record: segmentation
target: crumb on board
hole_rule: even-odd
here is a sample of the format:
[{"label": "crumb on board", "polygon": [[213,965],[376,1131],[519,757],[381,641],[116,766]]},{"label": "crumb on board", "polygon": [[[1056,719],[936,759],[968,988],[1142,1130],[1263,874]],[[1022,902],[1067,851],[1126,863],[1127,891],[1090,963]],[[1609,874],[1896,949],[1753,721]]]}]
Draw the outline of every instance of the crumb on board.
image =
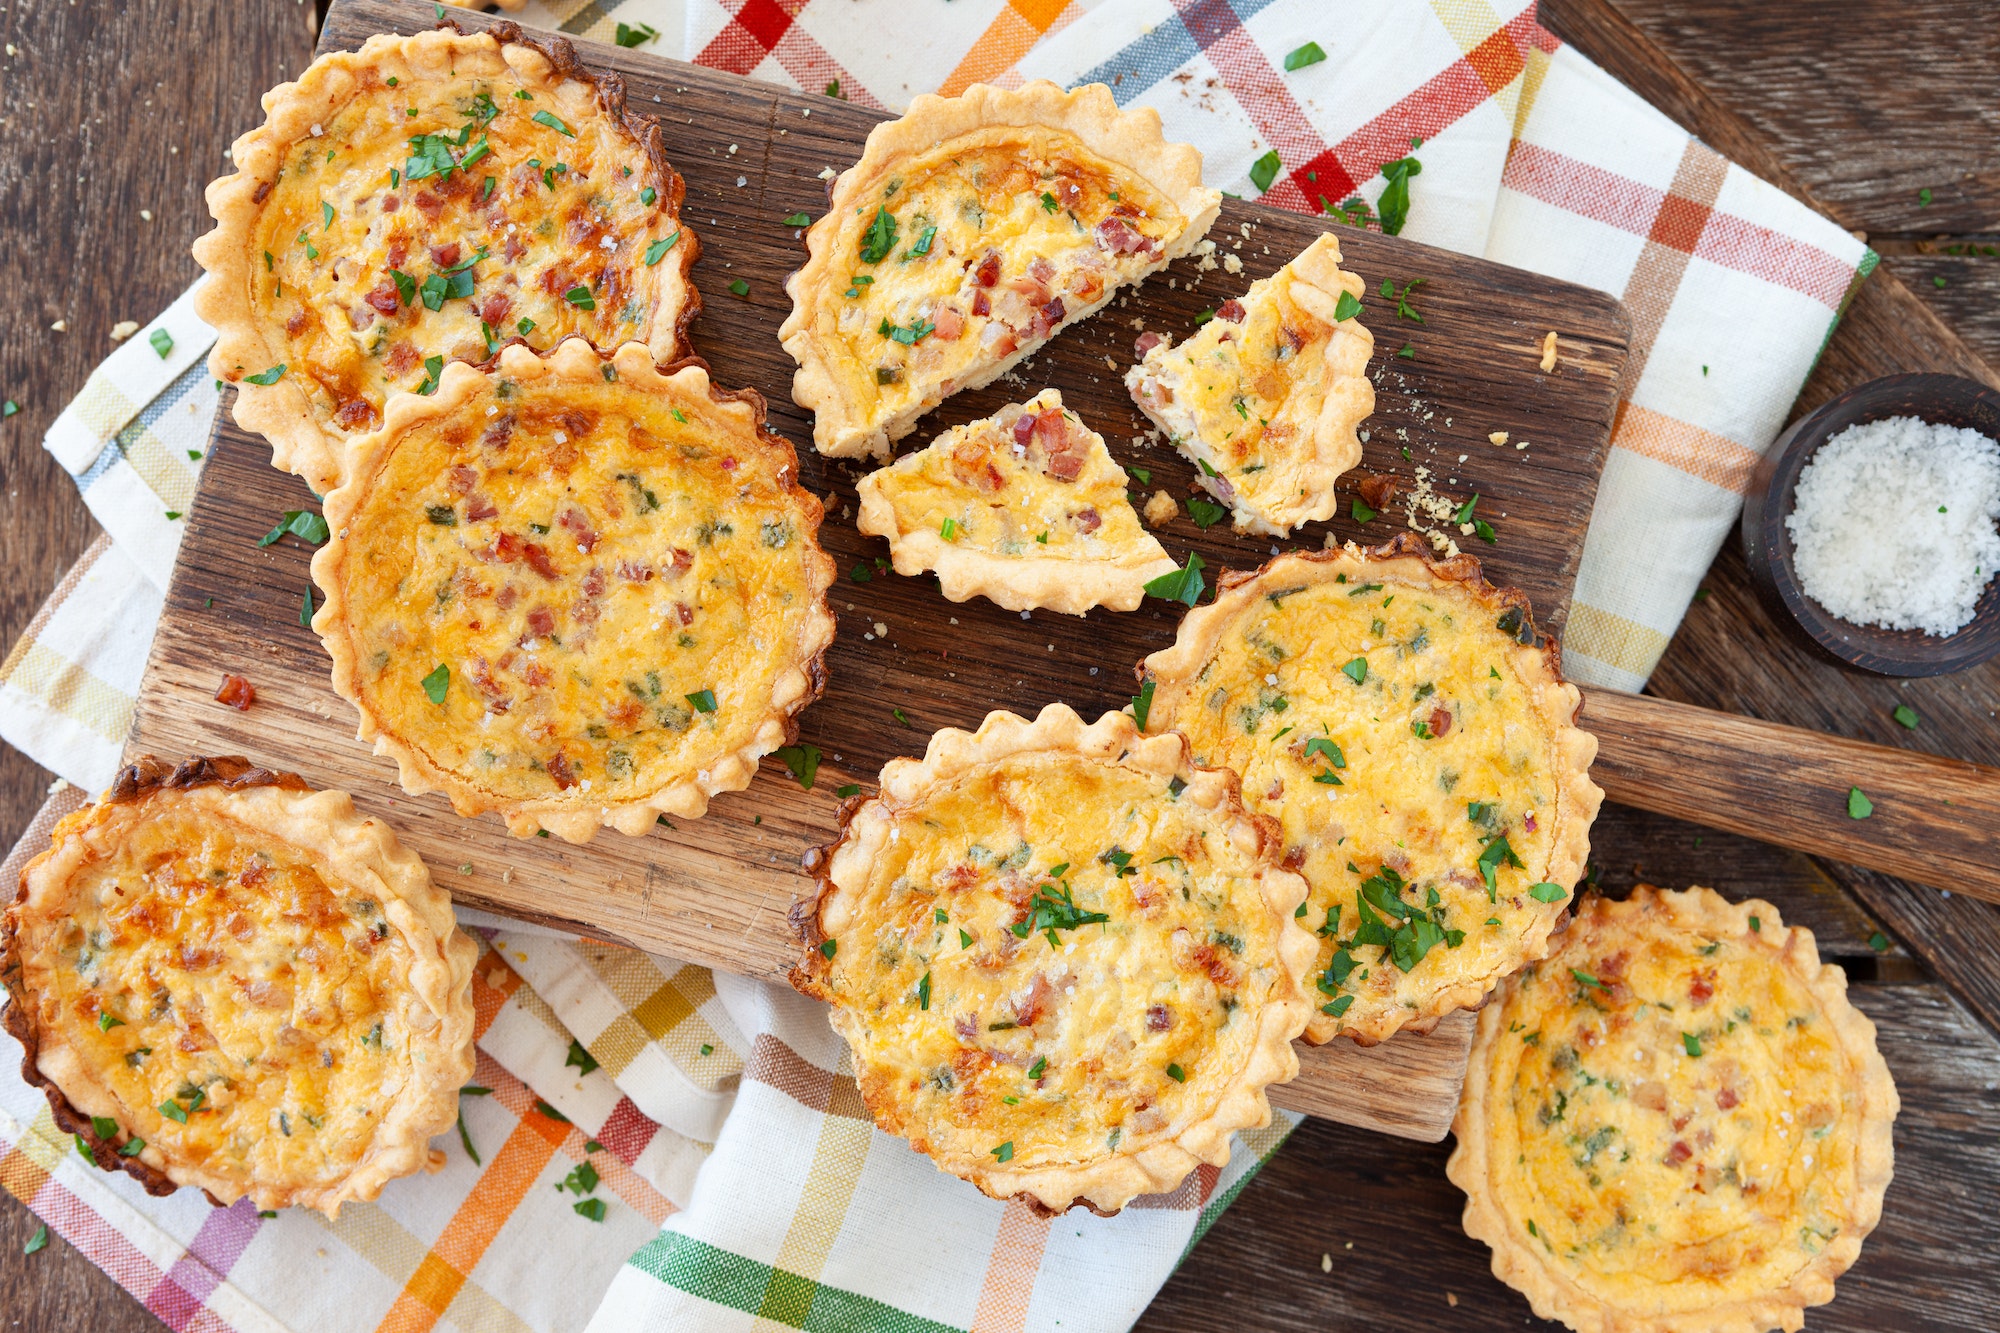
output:
[{"label": "crumb on board", "polygon": [[110,331],[110,336],[113,342],[122,342],[135,334],[139,329],[139,323],[130,319],[117,322]]},{"label": "crumb on board", "polygon": [[1502,430],[1497,430],[1490,433],[1488,437],[1490,443],[1497,445],[1504,445],[1508,443],[1510,438],[1509,432]]},{"label": "crumb on board", "polygon": [[1332,1268],[1332,1261],[1330,1253],[1323,1253],[1320,1263],[1321,1272],[1330,1272]]},{"label": "crumb on board", "polygon": [[1551,372],[1555,369],[1557,360],[1557,333],[1552,330],[1545,335],[1542,345],[1542,354],[1540,362],[1540,369],[1546,373]]},{"label": "crumb on board", "polygon": [[1155,491],[1146,504],[1143,513],[1148,523],[1154,526],[1160,526],[1179,515],[1179,505],[1165,489]]}]

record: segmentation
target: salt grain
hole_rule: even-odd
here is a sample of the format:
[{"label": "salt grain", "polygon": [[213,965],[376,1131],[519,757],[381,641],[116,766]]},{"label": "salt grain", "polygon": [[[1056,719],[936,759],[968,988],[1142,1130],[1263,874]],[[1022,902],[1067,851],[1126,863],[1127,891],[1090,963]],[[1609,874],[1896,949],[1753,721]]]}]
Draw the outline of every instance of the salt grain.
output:
[{"label": "salt grain", "polygon": [[1825,441],[1801,473],[1794,492],[1794,511],[1785,521],[1795,546],[1794,561],[1803,592],[1833,615],[1850,622],[1950,635],[1971,621],[1982,592],[2000,564],[2000,443],[1969,429],[1898,417],[1850,427]]}]

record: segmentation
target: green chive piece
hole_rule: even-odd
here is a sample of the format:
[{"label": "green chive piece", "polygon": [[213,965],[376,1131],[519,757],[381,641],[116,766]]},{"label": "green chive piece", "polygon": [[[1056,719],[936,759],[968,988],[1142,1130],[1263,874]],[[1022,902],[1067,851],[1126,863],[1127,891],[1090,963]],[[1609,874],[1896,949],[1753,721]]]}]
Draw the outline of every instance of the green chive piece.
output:
[{"label": "green chive piece", "polygon": [[712,689],[705,689],[694,693],[683,695],[688,703],[699,712],[706,714],[713,714],[717,708],[717,702]]},{"label": "green chive piece", "polygon": [[1914,730],[1919,727],[1921,719],[1916,710],[1907,705],[1899,705],[1892,711],[1892,716],[1895,721],[1907,729]]},{"label": "green chive piece", "polygon": [[1877,953],[1886,953],[1891,943],[1881,931],[1872,933],[1868,941],[1870,947]]},{"label": "green chive piece", "polygon": [[427,696],[434,705],[443,705],[451,678],[451,673],[448,665],[440,663],[435,669],[421,680],[421,684]]},{"label": "green chive piece", "polygon": [[783,225],[794,227],[805,227],[811,225],[812,219],[807,213],[800,211],[792,214],[783,219]]},{"label": "green chive piece", "polygon": [[749,285],[746,280],[738,278],[728,284],[728,290],[740,297],[747,297],[749,290]]},{"label": "green chive piece", "polygon": [[1346,675],[1357,685],[1364,684],[1367,678],[1368,670],[1367,660],[1363,657],[1355,657],[1341,667],[1342,673]]},{"label": "green chive piece", "polygon": [[538,110],[529,118],[535,123],[551,128],[568,137],[575,137],[574,133],[560,118],[545,110]]},{"label": "green chive piece", "polygon": [[258,374],[244,377],[248,383],[269,387],[279,381],[286,374],[287,367],[284,363],[280,363]]},{"label": "green chive piece", "polygon": [[131,1138],[117,1150],[118,1155],[126,1157],[136,1156],[143,1151],[146,1141],[136,1136]]},{"label": "green chive piece", "polygon": [[171,352],[174,346],[174,341],[170,333],[164,327],[152,331],[149,337],[149,342],[161,359],[165,359]]},{"label": "green chive piece", "polygon": [[159,1112],[165,1117],[183,1125],[188,1124],[188,1112],[178,1101],[168,1100],[158,1107]]},{"label": "green chive piece", "polygon": [[1284,60],[1284,68],[1288,73],[1326,60],[1326,55],[1322,48],[1314,41],[1308,42],[1288,53]]},{"label": "green chive piece", "polygon": [[891,708],[892,715],[898,723],[907,728],[914,726],[908,714],[899,705]]},{"label": "green chive piece", "polygon": [[471,1139],[468,1128],[465,1123],[462,1108],[457,1114],[457,1127],[465,1152],[475,1165],[483,1165],[482,1160]]},{"label": "green chive piece", "polygon": [[1687,1056],[1697,1058],[1702,1055],[1702,1047],[1698,1035],[1690,1033],[1682,1033],[1682,1040]]},{"label": "green chive piece", "polygon": [[596,307],[594,295],[588,287],[580,285],[570,289],[564,293],[564,300],[574,307],[589,311],[594,311]]},{"label": "green chive piece", "polygon": [[676,244],[681,234],[678,230],[671,235],[648,246],[644,254],[644,263],[648,266],[656,266]]},{"label": "green chive piece", "polygon": [[1170,1063],[1166,1068],[1167,1075],[1178,1083],[1184,1083],[1186,1079],[1185,1073],[1177,1063]]},{"label": "green chive piece", "polygon": [[927,971],[921,979],[917,989],[917,994],[920,1010],[928,1011],[932,994],[931,973]]},{"label": "green chive piece", "polygon": [[1847,810],[1850,818],[1857,820],[1866,819],[1872,815],[1874,808],[1872,803],[1859,787],[1850,787],[1847,800]]},{"label": "green chive piece", "polygon": [[1358,523],[1365,524],[1377,517],[1377,511],[1358,497],[1354,497],[1351,501],[1351,517]]},{"label": "green chive piece", "polygon": [[1143,681],[1138,693],[1130,700],[1136,724],[1141,732],[1146,730],[1157,683],[1153,679],[1149,678]]},{"label": "green chive piece", "polygon": [[125,1025],[123,1020],[107,1012],[100,1013],[97,1023],[100,1031],[109,1031],[112,1027]]},{"label": "green chive piece", "polygon": [[837,940],[829,939],[821,943],[820,950],[824,958],[831,960],[835,957],[837,950]]},{"label": "green chive piece", "polygon": [[836,797],[843,800],[859,794],[861,790],[860,784],[849,783],[835,788]]},{"label": "green chive piece", "polygon": [[311,628],[314,610],[311,585],[309,584],[303,592],[302,604],[299,619],[300,627]]}]

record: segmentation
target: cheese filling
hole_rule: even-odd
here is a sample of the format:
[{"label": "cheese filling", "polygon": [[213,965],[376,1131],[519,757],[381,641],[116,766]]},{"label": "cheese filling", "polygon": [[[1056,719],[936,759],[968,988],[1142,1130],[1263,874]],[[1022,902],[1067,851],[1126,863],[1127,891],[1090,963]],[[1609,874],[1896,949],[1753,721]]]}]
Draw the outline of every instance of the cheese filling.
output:
[{"label": "cheese filling", "polygon": [[788,476],[792,460],[703,395],[644,394],[617,384],[495,377],[455,412],[420,424],[399,440],[372,478],[345,530],[351,546],[345,576],[360,698],[385,728],[483,789],[525,799],[559,796],[586,805],[642,798],[748,745],[766,719],[780,673],[790,671],[816,599],[809,593],[816,521]]},{"label": "cheese filling", "polygon": [[1275,952],[1280,925],[1262,899],[1258,865],[1232,843],[1220,818],[1180,796],[1179,781],[1082,758],[1027,754],[984,766],[918,805],[894,812],[892,834],[835,943],[830,978],[869,1099],[927,1152],[1031,1166],[1075,1162],[1138,1151],[1204,1114],[1254,1047],[1260,1009],[1282,983]]},{"label": "cheese filling", "polygon": [[305,389],[317,420],[344,432],[362,432],[380,426],[382,402],[394,391],[433,388],[444,360],[484,361],[512,338],[544,351],[579,333],[601,349],[646,336],[659,295],[657,276],[678,239],[678,222],[659,208],[665,185],[641,147],[619,126],[597,113],[572,124],[556,113],[553,95],[521,85],[515,76],[416,78],[390,89],[370,70],[356,94],[323,127],[291,147],[283,174],[264,201],[252,243],[262,254],[252,266],[252,301],[283,353],[279,367],[243,366],[230,378],[284,379]]},{"label": "cheese filling", "polygon": [[83,865],[71,885],[72,915],[52,933],[53,954],[29,959],[50,1005],[67,1020],[59,1034],[115,1098],[128,1156],[150,1143],[169,1158],[244,1181],[288,1179],[328,1185],[344,1178],[365,1155],[379,1123],[414,1075],[403,1014],[410,949],[365,889],[326,882],[309,854],[262,833],[161,795]]},{"label": "cheese filling", "polygon": [[1816,1001],[1775,950],[1754,938],[1708,938],[1661,915],[1616,932],[1581,930],[1557,956],[1524,972],[1508,1008],[1493,1075],[1498,1096],[1492,1146],[1506,1209],[1588,1290],[1623,1307],[1665,1311],[1712,1307],[1719,1295],[1779,1290],[1852,1222],[1843,1185],[1853,1174],[1856,1140],[1845,1053]]},{"label": "cheese filling", "polygon": [[1554,841],[1557,757],[1533,692],[1510,668],[1521,612],[1494,619],[1486,608],[1439,587],[1392,581],[1324,582],[1270,592],[1228,630],[1215,655],[1173,698],[1156,701],[1149,729],[1179,728],[1188,738],[1198,763],[1230,767],[1242,775],[1245,805],[1281,821],[1286,863],[1310,884],[1304,926],[1319,933],[1319,1009],[1359,1031],[1418,1007],[1447,987],[1469,979],[1491,983],[1517,959],[1516,941],[1531,924],[1561,911],[1569,887],[1543,885]]}]

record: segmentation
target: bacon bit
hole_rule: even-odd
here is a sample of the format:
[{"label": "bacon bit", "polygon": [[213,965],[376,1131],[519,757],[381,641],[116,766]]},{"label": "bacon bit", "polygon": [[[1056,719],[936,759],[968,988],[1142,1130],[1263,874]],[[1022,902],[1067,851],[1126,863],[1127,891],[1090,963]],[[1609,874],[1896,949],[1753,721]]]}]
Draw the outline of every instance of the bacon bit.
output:
[{"label": "bacon bit", "polygon": [[532,688],[546,687],[553,679],[551,672],[539,662],[528,662],[521,671],[523,682]]},{"label": "bacon bit", "polygon": [[345,430],[354,431],[367,427],[372,429],[378,419],[373,406],[364,399],[357,398],[344,401],[334,414],[334,423]]},{"label": "bacon bit", "polygon": [[1001,264],[1001,256],[997,251],[987,250],[974,273],[976,284],[982,288],[991,288],[998,282]]},{"label": "bacon bit", "polygon": [[1245,318],[1246,312],[1240,301],[1232,299],[1223,303],[1215,309],[1215,319],[1237,323],[1241,323]]},{"label": "bacon bit", "polygon": [[427,188],[419,190],[412,201],[428,220],[435,223],[442,209],[444,200]]},{"label": "bacon bit", "polygon": [[414,345],[406,341],[395,343],[384,357],[384,369],[392,378],[401,376],[416,368],[421,362],[421,355]]},{"label": "bacon bit", "polygon": [[554,297],[576,285],[571,281],[565,266],[553,265],[543,271],[538,281],[538,286],[548,295]]},{"label": "bacon bit", "polygon": [[1720,1110],[1727,1110],[1735,1108],[1739,1103],[1739,1096],[1734,1088],[1726,1086],[1717,1090],[1715,1097],[1716,1104]]},{"label": "bacon bit", "polygon": [[1100,248],[1115,255],[1143,253],[1152,259],[1158,256],[1158,243],[1146,237],[1115,214],[1100,222],[1095,229],[1095,241]]},{"label": "bacon bit", "polygon": [[1270,789],[1265,794],[1264,799],[1268,801],[1276,801],[1282,798],[1284,790],[1283,778],[1275,779]]},{"label": "bacon bit", "polygon": [[455,497],[462,497],[469,493],[478,482],[478,473],[468,466],[458,465],[449,469],[447,473],[447,490]]},{"label": "bacon bit", "polygon": [[1536,831],[1538,827],[1536,817],[1532,812],[1525,817],[1524,826],[1526,831],[1532,833]]},{"label": "bacon bit", "polygon": [[518,535],[510,533],[497,534],[493,545],[480,557],[490,562],[496,560],[505,563],[512,563],[521,559],[524,544]]},{"label": "bacon bit", "polygon": [[529,611],[526,616],[526,624],[532,636],[545,638],[553,635],[555,627],[553,611],[545,606],[537,606]]},{"label": "bacon bit", "polygon": [[547,770],[560,789],[565,790],[577,784],[566,755],[558,749],[547,762]]},{"label": "bacon bit", "polygon": [[429,247],[429,254],[434,266],[441,269],[448,269],[459,263],[461,247],[458,242],[453,241],[440,246]]},{"label": "bacon bit", "polygon": [[683,627],[690,626],[694,618],[694,610],[687,602],[675,602],[674,609],[677,617]]},{"label": "bacon bit", "polygon": [[288,335],[296,338],[303,332],[306,326],[307,320],[305,310],[301,308],[293,313],[287,320],[284,327]]},{"label": "bacon bit", "polygon": [[1690,987],[1690,998],[1694,1005],[1698,1007],[1706,1004],[1713,997],[1712,979],[1715,971],[1711,968],[1708,972],[1694,974]]},{"label": "bacon bit", "polygon": [[1288,324],[1284,324],[1280,330],[1280,337],[1292,353],[1299,351],[1306,345],[1308,340],[1305,334]]},{"label": "bacon bit", "polygon": [[394,214],[400,206],[400,197],[394,194],[388,194],[382,199],[381,209],[384,214]]},{"label": "bacon bit", "polygon": [[490,421],[482,432],[479,442],[483,449],[503,450],[508,447],[515,424],[515,419],[513,413],[505,413]]},{"label": "bacon bit", "polygon": [[596,598],[601,596],[607,587],[607,578],[601,566],[592,566],[586,573],[580,584],[580,589],[585,598]]},{"label": "bacon bit", "polygon": [[408,247],[406,239],[399,233],[392,238],[385,257],[386,266],[390,268],[401,268],[407,259]]},{"label": "bacon bit", "polygon": [[496,505],[487,497],[480,493],[474,493],[467,499],[465,517],[468,522],[475,522],[496,517],[499,512]]},{"label": "bacon bit", "polygon": [[670,567],[666,574],[669,579],[677,579],[683,575],[691,568],[693,561],[692,553],[682,548],[674,548]]},{"label": "bacon bit", "polygon": [[1050,985],[1045,974],[1037,972],[1025,989],[1014,998],[1013,1005],[1015,1020],[1020,1026],[1033,1027],[1052,1010],[1055,988]]},{"label": "bacon bit", "polygon": [[961,892],[977,883],[979,879],[978,869],[968,863],[960,862],[949,867],[937,876],[937,883],[944,892],[951,893]]},{"label": "bacon bit", "polygon": [[505,241],[503,252],[504,259],[510,263],[518,261],[526,252],[526,245],[517,234],[510,234]]},{"label": "bacon bit", "polygon": [[1673,1129],[1677,1132],[1685,1128],[1692,1117],[1692,1112],[1685,1112],[1672,1119],[1671,1124]]},{"label": "bacon bit", "polygon": [[586,553],[593,550],[599,539],[587,516],[576,505],[566,507],[557,518],[557,524],[574,537],[578,546]]},{"label": "bacon bit", "polygon": [[1304,865],[1307,855],[1307,849],[1302,845],[1292,845],[1286,849],[1281,864],[1287,870],[1297,871]]},{"label": "bacon bit", "polygon": [[386,280],[365,295],[363,299],[371,307],[384,316],[394,316],[400,308],[398,292],[391,281]]},{"label": "bacon bit", "polygon": [[521,556],[533,571],[548,581],[556,581],[559,577],[558,572],[550,560],[547,551],[538,543],[523,543],[521,547]]},{"label": "bacon bit", "polygon": [[1692,1149],[1684,1142],[1677,1140],[1671,1146],[1664,1159],[1664,1164],[1673,1167],[1678,1167],[1690,1159],[1693,1155]]},{"label": "bacon bit", "polygon": [[964,320],[960,313],[954,308],[948,305],[940,305],[933,314],[934,332],[937,337],[949,341],[960,337],[964,329]]},{"label": "bacon bit", "polygon": [[1171,1029],[1173,1021],[1171,1012],[1165,1004],[1153,1004],[1146,1009],[1146,1027],[1148,1031],[1163,1032]]},{"label": "bacon bit", "polygon": [[1134,347],[1135,355],[1142,360],[1154,349],[1166,341],[1164,335],[1153,331],[1142,332],[1135,342]]},{"label": "bacon bit", "polygon": [[1203,970],[1218,987],[1227,990],[1233,989],[1240,983],[1235,968],[1211,944],[1202,944],[1192,951],[1191,960],[1195,966]]},{"label": "bacon bit", "polygon": [[519,600],[519,589],[511,583],[501,586],[495,596],[495,601],[498,608],[504,611],[509,609]]},{"label": "bacon bit", "polygon": [[720,465],[723,470],[733,472],[739,465],[738,460],[732,456],[722,458]]},{"label": "bacon bit", "polygon": [[256,700],[256,690],[244,676],[226,673],[214,698],[218,701],[241,711],[247,711]]},{"label": "bacon bit", "polygon": [[1439,738],[1448,734],[1453,723],[1453,715],[1448,708],[1440,706],[1433,709],[1428,720],[1429,729],[1433,738]]},{"label": "bacon bit", "polygon": [[1027,272],[1028,276],[1037,282],[1045,285],[1052,281],[1055,275],[1054,265],[1045,257],[1038,257],[1030,263]]},{"label": "bacon bit", "polygon": [[1071,516],[1080,533],[1087,535],[1096,531],[1101,525],[1101,517],[1095,507],[1087,507]]},{"label": "bacon bit", "polygon": [[1071,285],[1071,291],[1084,302],[1094,301],[1103,291],[1104,285],[1102,277],[1093,269],[1086,269],[1079,272]]},{"label": "bacon bit", "polygon": [[1015,443],[1024,448],[1031,444],[1036,427],[1037,413],[1024,412],[1015,421],[1012,432]]},{"label": "bacon bit", "polygon": [[1634,1104],[1663,1115],[1667,1108],[1666,1090],[1662,1083],[1655,1081],[1646,1081],[1635,1086],[1632,1094]]},{"label": "bacon bit", "polygon": [[512,308],[512,300],[506,293],[496,292],[489,296],[481,307],[481,318],[498,333]]},{"label": "bacon bit", "polygon": [[649,564],[622,559],[615,565],[619,577],[630,583],[642,583],[650,581],[655,577],[655,569]]},{"label": "bacon bit", "polygon": [[976,317],[988,317],[991,313],[991,305],[988,293],[984,290],[976,290],[971,304],[972,314]]},{"label": "bacon bit", "polygon": [[260,181],[253,192],[253,203],[261,204],[271,191],[273,182],[268,181]]},{"label": "bacon bit", "polygon": [[1047,337],[1066,316],[1066,308],[1061,296],[1052,298],[1036,312],[1033,324],[1034,336],[1040,338]]},{"label": "bacon bit", "polygon": [[976,1040],[977,1030],[976,1014],[965,1014],[960,1016],[954,1021],[953,1030],[962,1040],[970,1042]]},{"label": "bacon bit", "polygon": [[636,727],[644,710],[639,701],[632,698],[626,698],[607,708],[607,716],[618,726],[628,729]]},{"label": "bacon bit", "polygon": [[[993,464],[986,448],[973,440],[964,440],[954,447],[951,454],[954,475],[965,484],[987,493],[996,493],[1004,488],[1004,478]],[[1030,416],[1022,419],[1031,421]]]}]

